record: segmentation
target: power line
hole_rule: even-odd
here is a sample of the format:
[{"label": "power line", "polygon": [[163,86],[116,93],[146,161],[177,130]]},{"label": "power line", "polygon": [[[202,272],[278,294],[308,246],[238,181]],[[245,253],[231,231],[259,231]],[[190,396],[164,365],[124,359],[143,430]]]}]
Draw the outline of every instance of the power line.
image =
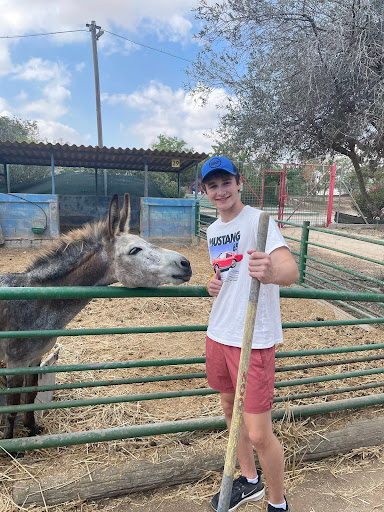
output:
[{"label": "power line", "polygon": [[[114,36],[125,40],[136,45],[155,51],[165,54],[172,57],[192,63],[192,61],[188,59],[178,56],[166,51],[159,49],[137,42],[115,33],[106,30],[103,31]],[[7,39],[22,38],[43,36],[61,34],[71,33],[78,32],[88,32],[84,29],[79,29],[77,30],[60,31],[34,34],[21,35],[7,36],[0,36],[0,39]]]},{"label": "power line", "polygon": [[5,39],[20,38],[33,37],[50,35],[61,34],[79,32],[87,32],[87,30],[83,29],[77,29],[79,30],[75,30],[61,31],[44,33],[34,34],[21,35],[9,36],[0,36],[0,39]]},{"label": "power line", "polygon": [[163,50],[158,49],[132,40],[120,35],[111,32],[107,30],[104,30],[104,32],[108,33],[115,36],[123,39],[139,46],[140,46],[159,52],[166,54],[175,58],[177,58],[188,62],[192,62],[191,60],[172,54]]}]

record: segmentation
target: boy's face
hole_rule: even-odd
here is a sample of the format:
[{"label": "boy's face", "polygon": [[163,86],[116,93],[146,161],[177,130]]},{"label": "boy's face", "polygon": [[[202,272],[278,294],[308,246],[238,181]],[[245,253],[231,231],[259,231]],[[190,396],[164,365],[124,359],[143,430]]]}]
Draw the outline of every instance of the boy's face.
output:
[{"label": "boy's face", "polygon": [[213,174],[213,177],[208,176],[204,181],[206,197],[210,200],[212,204],[220,210],[228,210],[235,206],[237,206],[240,201],[239,194],[241,187],[241,179],[238,184],[234,175],[224,172],[221,174]]}]

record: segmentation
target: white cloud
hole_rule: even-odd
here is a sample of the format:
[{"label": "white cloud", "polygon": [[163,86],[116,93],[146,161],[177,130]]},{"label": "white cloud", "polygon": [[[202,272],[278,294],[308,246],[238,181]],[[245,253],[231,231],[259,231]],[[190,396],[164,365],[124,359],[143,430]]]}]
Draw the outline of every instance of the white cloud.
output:
[{"label": "white cloud", "polygon": [[[87,30],[86,24],[95,19],[98,25],[109,30],[114,26],[138,33],[143,30],[164,34],[168,37],[172,36],[173,40],[182,40],[190,36],[191,24],[189,20],[192,16],[191,9],[197,5],[197,0],[129,0],[110,0],[106,2],[99,0],[66,0],[65,2],[57,0],[36,0],[32,2],[28,0],[2,0],[1,4],[2,14],[0,21],[0,33],[7,35],[18,35],[30,33],[47,32],[80,29]],[[86,33],[73,32],[72,34],[60,35],[55,36],[57,42],[63,44],[86,37]]]},{"label": "white cloud", "polygon": [[9,106],[5,98],[0,97],[0,116],[3,116],[12,117],[12,115],[9,109]]},{"label": "white cloud", "polygon": [[[90,135],[82,136],[73,128],[57,121],[69,111],[71,74],[62,63],[45,60],[38,58],[33,58],[13,68],[12,79],[17,83],[21,80],[28,90],[21,89],[14,97],[12,106],[0,101],[0,110],[6,111],[5,115],[36,120],[40,136],[50,142],[61,141],[73,144],[82,144],[89,143]],[[34,88],[28,89],[32,82]]]},{"label": "white cloud", "polygon": [[0,76],[4,76],[8,74],[11,71],[12,67],[8,44],[4,41],[0,41]]},{"label": "white cloud", "polygon": [[123,105],[131,109],[135,109],[141,111],[141,120],[130,127],[124,126],[119,128],[129,136],[135,135],[141,137],[143,147],[148,147],[157,139],[158,134],[165,134],[169,136],[176,136],[186,141],[188,146],[192,146],[197,152],[211,152],[211,140],[207,137],[208,133],[217,128],[219,123],[218,106],[222,104],[227,96],[222,89],[213,90],[205,105],[200,101],[195,101],[192,96],[181,89],[174,91],[169,87],[161,83],[152,81],[148,87],[130,94],[103,95],[103,101],[111,105]]},{"label": "white cloud", "polygon": [[37,122],[38,127],[41,137],[49,142],[54,143],[56,142],[73,144],[80,145],[88,145],[91,137],[90,134],[83,136],[79,134],[76,130],[68,126],[58,122],[52,121],[48,121],[44,119],[38,119]]},{"label": "white cloud", "polygon": [[70,74],[62,63],[45,60],[38,58],[32,58],[23,64],[15,66],[13,69],[13,78],[23,80],[46,81],[50,80],[55,82],[59,81],[64,84],[68,84],[70,81]]},{"label": "white cloud", "polygon": [[86,66],[85,62],[81,62],[75,65],[75,67],[76,71],[80,72],[84,70]]},{"label": "white cloud", "polygon": [[45,82],[45,85],[38,91],[42,96],[36,99],[31,99],[24,91],[20,92],[16,98],[18,113],[26,117],[40,118],[49,121],[57,120],[68,111],[67,100],[72,96],[68,87],[70,85],[71,75],[64,65],[59,62],[54,62],[37,58],[33,58],[28,61],[15,67],[13,75],[13,80],[32,81],[35,85],[39,86],[39,82]]}]

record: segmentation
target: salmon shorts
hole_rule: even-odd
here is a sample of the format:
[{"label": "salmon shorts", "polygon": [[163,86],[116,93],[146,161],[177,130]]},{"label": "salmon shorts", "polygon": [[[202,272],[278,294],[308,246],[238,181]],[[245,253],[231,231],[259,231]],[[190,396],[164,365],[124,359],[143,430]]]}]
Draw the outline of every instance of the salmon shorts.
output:
[{"label": "salmon shorts", "polygon": [[[244,405],[244,412],[254,414],[258,414],[266,412],[272,409],[273,401],[275,373],[275,346],[264,349],[252,349],[248,373]],[[209,386],[221,393],[235,394],[241,348],[237,347],[229,346],[214,341],[207,336],[206,339],[206,368],[207,378]]]}]

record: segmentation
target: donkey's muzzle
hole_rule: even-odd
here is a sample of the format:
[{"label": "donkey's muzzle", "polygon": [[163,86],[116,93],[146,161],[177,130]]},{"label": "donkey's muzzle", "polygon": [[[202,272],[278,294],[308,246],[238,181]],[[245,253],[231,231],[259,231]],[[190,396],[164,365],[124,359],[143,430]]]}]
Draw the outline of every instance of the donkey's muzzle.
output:
[{"label": "donkey's muzzle", "polygon": [[184,257],[181,257],[179,261],[176,263],[179,271],[177,274],[173,274],[172,277],[176,279],[179,279],[185,282],[189,281],[192,275],[192,272],[191,265],[188,259]]}]

